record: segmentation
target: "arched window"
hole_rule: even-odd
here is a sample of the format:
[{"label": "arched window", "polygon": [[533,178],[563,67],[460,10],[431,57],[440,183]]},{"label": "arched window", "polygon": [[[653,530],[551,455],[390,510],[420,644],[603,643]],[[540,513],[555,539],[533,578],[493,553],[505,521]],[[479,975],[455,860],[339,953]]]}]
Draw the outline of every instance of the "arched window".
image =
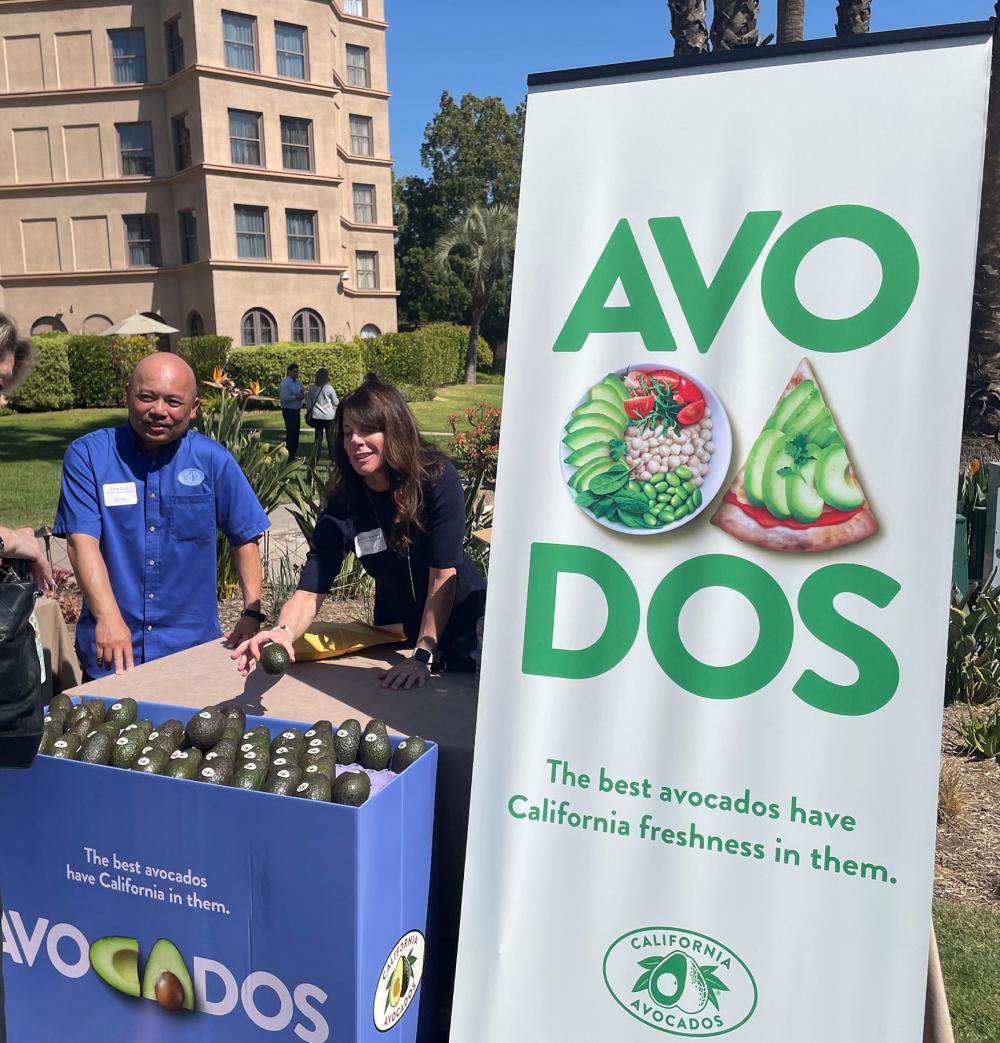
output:
[{"label": "arched window", "polygon": [[264,309],[256,308],[248,311],[243,317],[241,325],[243,346],[249,346],[274,343],[277,339],[275,319]]},{"label": "arched window", "polygon": [[88,335],[100,335],[112,325],[112,320],[107,316],[100,314],[94,314],[87,317],[82,324],[81,329],[82,333]]},{"label": "arched window", "polygon": [[297,342],[304,343],[316,343],[325,341],[325,328],[322,318],[317,312],[310,309],[302,309],[294,315],[292,322],[292,339]]},{"label": "arched window", "polygon": [[369,339],[381,336],[381,332],[380,328],[373,324],[366,324],[361,329],[360,336],[365,339]]},{"label": "arched window", "polygon": [[54,316],[43,316],[36,320],[32,325],[29,332],[32,336],[45,333],[54,332],[67,332],[67,329],[62,320]]},{"label": "arched window", "polygon": [[205,331],[204,321],[200,314],[196,311],[192,311],[188,318],[188,329],[189,335],[193,337],[204,335]]},{"label": "arched window", "polygon": [[[170,338],[168,334],[157,334],[157,351],[170,351]],[[149,311],[142,314],[146,317],[159,322],[164,323],[163,317],[155,312]]]}]

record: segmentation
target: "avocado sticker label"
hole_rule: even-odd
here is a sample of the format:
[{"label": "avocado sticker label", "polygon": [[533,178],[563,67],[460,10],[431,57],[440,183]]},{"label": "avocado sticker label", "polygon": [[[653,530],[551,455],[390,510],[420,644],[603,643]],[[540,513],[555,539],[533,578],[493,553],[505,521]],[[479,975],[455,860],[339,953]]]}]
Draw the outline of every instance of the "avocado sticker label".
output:
[{"label": "avocado sticker label", "polygon": [[387,1032],[396,1025],[406,1012],[415,995],[423,973],[425,950],[425,939],[420,931],[411,931],[404,935],[391,950],[380,972],[374,996],[373,1015],[375,1027],[381,1032]]},{"label": "avocado sticker label", "polygon": [[649,927],[623,934],[608,948],[603,965],[604,982],[612,996],[625,1011],[647,1026],[672,1035],[693,1038],[723,1035],[743,1026],[754,1013],[757,1003],[757,987],[749,968],[731,949],[706,935],[671,927]]},{"label": "avocado sticker label", "polygon": [[[955,511],[992,50],[988,29],[972,25],[891,42],[875,37],[796,56],[775,49],[731,63],[628,66],[546,75],[529,92],[479,693],[452,1036],[465,1042],[736,1037],[742,1043],[880,1043],[921,1038]],[[752,97],[755,111],[782,114],[766,131],[735,116]]]}]

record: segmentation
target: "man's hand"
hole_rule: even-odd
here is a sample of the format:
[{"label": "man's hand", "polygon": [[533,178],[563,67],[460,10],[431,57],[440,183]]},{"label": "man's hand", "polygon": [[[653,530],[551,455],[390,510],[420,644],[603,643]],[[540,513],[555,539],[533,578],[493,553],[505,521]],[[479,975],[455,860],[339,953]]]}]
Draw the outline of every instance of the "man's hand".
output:
[{"label": "man's hand", "polygon": [[226,634],[225,647],[234,648],[256,635],[260,628],[260,622],[252,617],[242,616],[237,622],[232,631]]},{"label": "man's hand", "polygon": [[52,569],[32,529],[27,527],[16,530],[16,534],[24,547],[34,549],[34,556],[30,558],[32,577],[40,593],[46,593],[55,589],[55,584]]},{"label": "man's hand", "polygon": [[116,675],[134,668],[133,653],[130,630],[119,613],[116,617],[102,617],[97,620],[95,633],[96,657],[98,666],[113,668]]},{"label": "man's hand", "polygon": [[383,673],[379,674],[381,681],[381,687],[393,690],[406,690],[416,687],[423,687],[430,678],[431,671],[429,665],[412,658],[408,658],[392,667]]},{"label": "man's hand", "polygon": [[262,646],[272,642],[280,644],[285,648],[289,655],[291,662],[295,662],[295,656],[292,637],[288,631],[283,629],[274,629],[260,632],[236,646],[231,657],[235,661],[238,672],[245,677],[255,668],[260,658]]}]

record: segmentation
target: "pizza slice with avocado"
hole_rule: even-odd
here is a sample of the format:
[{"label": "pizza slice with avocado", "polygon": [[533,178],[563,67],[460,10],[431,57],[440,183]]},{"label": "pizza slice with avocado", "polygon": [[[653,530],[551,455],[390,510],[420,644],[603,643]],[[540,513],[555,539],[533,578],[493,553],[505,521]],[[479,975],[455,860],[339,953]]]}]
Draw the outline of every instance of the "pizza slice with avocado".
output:
[{"label": "pizza slice with avocado", "polygon": [[745,463],[712,518],[712,523],[740,540],[763,548],[786,552],[827,552],[868,538],[878,531],[878,524],[848,458],[846,446],[809,363],[804,359],[798,366]]}]

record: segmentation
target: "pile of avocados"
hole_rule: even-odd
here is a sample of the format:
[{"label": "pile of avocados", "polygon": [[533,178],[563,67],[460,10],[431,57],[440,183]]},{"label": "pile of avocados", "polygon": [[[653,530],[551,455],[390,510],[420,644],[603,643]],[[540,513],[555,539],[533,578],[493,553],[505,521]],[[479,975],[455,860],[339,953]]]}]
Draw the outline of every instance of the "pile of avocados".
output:
[{"label": "pile of avocados", "polygon": [[[402,772],[428,749],[426,741],[416,735],[403,740],[393,752],[384,721],[373,718],[364,730],[356,719],[345,720],[337,729],[328,721],[319,721],[306,731],[293,727],[273,737],[268,727],[259,724],[247,730],[244,710],[234,705],[209,706],[195,714],[185,725],[178,719],[167,720],[155,728],[149,719],[137,719],[138,705],[129,697],[109,706],[97,699],[75,704],[66,694],[54,696],[46,716],[40,754],[211,784],[353,806],[363,805],[371,793],[371,780],[363,769]],[[336,765],[353,766],[338,775]]]}]

